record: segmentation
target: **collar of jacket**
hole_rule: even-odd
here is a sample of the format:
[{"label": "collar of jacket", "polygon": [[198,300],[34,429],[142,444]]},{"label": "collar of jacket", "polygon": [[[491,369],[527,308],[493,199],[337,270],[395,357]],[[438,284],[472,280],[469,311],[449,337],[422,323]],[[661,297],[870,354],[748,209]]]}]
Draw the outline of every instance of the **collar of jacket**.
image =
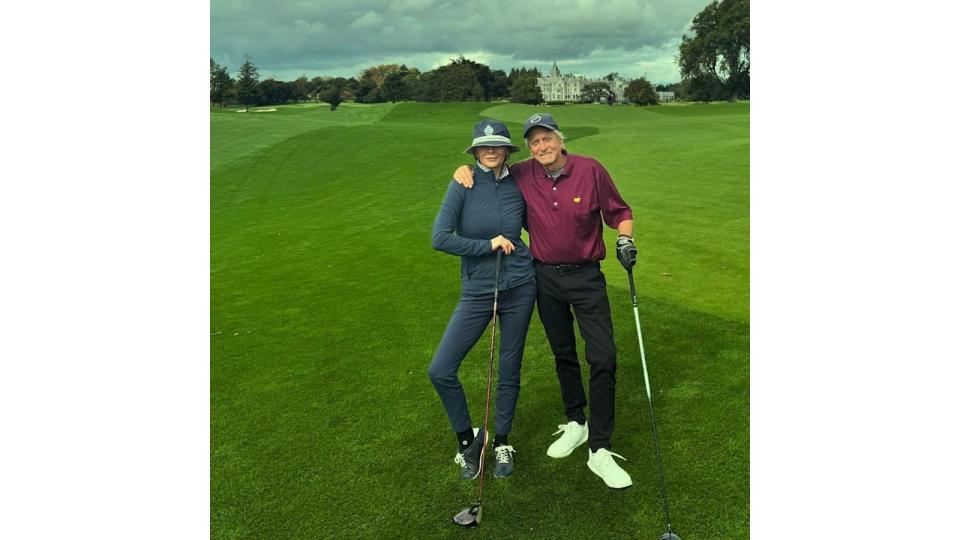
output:
[{"label": "collar of jacket", "polygon": [[[486,167],[481,164],[478,160],[474,169],[479,169],[483,172],[488,173],[491,178],[493,178],[493,173],[492,169]],[[501,180],[510,174],[510,172],[507,163],[504,163],[501,168],[501,172],[500,176],[495,180]]]}]

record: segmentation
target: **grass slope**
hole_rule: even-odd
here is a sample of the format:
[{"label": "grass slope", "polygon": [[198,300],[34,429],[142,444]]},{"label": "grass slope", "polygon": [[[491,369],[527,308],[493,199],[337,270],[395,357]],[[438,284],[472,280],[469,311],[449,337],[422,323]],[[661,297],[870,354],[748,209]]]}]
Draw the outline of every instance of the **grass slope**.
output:
[{"label": "grass slope", "polygon": [[[425,371],[459,295],[458,259],[430,249],[430,229],[452,170],[465,162],[472,124],[485,115],[507,121],[518,143],[523,119],[536,109],[519,104],[409,104],[361,106],[342,104],[335,113],[316,105],[281,107],[273,113],[211,113],[211,537],[216,538],[655,538],[663,529],[654,450],[626,277],[614,259],[604,261],[620,355],[614,451],[623,455],[636,486],[626,493],[609,493],[587,468],[585,447],[562,461],[544,455],[556,425],[564,421],[552,358],[537,316],[531,324],[522,375],[522,389],[511,441],[518,450],[516,475],[485,483],[485,521],[480,530],[460,531],[451,522],[452,515],[475,498],[475,485],[456,480],[453,437]],[[639,108],[580,105],[553,108],[573,152],[596,156],[608,169],[635,213],[639,261],[635,274],[675,531],[689,539],[741,539],[749,536],[749,189],[749,104]],[[483,338],[460,369],[475,422],[481,422],[486,355]],[[607,231],[608,252],[615,236]]]}]

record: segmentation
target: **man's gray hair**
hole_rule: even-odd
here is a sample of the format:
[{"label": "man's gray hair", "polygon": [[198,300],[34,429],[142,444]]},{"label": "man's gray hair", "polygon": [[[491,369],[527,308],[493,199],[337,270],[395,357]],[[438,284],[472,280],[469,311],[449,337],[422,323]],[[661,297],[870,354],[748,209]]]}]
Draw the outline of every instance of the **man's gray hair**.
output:
[{"label": "man's gray hair", "polygon": [[[553,130],[554,133],[560,138],[561,142],[561,148],[565,148],[565,137],[561,130]],[[524,140],[527,147],[528,149],[529,147],[529,140],[528,138]]]}]

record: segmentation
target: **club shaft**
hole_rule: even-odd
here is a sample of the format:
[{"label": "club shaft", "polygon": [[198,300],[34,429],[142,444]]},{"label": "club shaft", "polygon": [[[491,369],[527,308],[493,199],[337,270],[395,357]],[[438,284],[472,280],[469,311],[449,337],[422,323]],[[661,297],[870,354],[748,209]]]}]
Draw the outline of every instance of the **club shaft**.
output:
[{"label": "club shaft", "polygon": [[497,304],[496,294],[495,293],[494,306],[494,312],[492,320],[491,341],[491,349],[487,369],[486,394],[484,418],[483,429],[479,436],[483,437],[483,444],[480,455],[478,498],[478,506],[481,502],[484,481],[485,455],[487,444],[487,435],[489,415],[489,407],[491,392],[492,371],[493,367],[495,351],[496,327],[496,322],[497,318],[496,314]]},{"label": "club shaft", "polygon": [[653,406],[652,401],[652,395],[646,361],[641,329],[636,291],[632,270],[628,270],[628,277],[631,293],[633,310],[635,318],[636,327],[641,356],[642,366],[652,428],[655,445],[659,477],[660,491],[663,503],[666,523],[668,532],[671,531],[671,521],[669,515],[669,507],[665,484],[665,480],[660,447]]},{"label": "club shaft", "polygon": [[483,428],[480,434],[483,439],[480,456],[478,493],[477,504],[478,506],[482,504],[482,495],[484,482],[485,456],[488,441],[487,438],[489,415],[492,380],[492,375],[496,345],[497,312],[500,263],[502,251],[498,250],[496,258],[495,280],[492,321],[490,353],[487,366],[486,391]]}]

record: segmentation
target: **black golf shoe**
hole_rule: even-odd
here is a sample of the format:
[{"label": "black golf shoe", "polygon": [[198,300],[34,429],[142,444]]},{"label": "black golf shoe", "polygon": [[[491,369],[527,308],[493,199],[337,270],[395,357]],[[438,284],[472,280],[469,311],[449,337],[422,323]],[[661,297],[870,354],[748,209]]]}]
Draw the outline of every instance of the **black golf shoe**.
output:
[{"label": "black golf shoe", "polygon": [[475,428],[475,436],[473,442],[462,452],[458,452],[454,460],[461,467],[460,474],[461,479],[466,480],[471,480],[479,477],[480,459],[484,437],[478,434]]},{"label": "black golf shoe", "polygon": [[494,448],[495,458],[494,476],[497,478],[506,478],[512,474],[514,467],[514,457],[515,451],[512,446],[506,445],[501,445]]}]

